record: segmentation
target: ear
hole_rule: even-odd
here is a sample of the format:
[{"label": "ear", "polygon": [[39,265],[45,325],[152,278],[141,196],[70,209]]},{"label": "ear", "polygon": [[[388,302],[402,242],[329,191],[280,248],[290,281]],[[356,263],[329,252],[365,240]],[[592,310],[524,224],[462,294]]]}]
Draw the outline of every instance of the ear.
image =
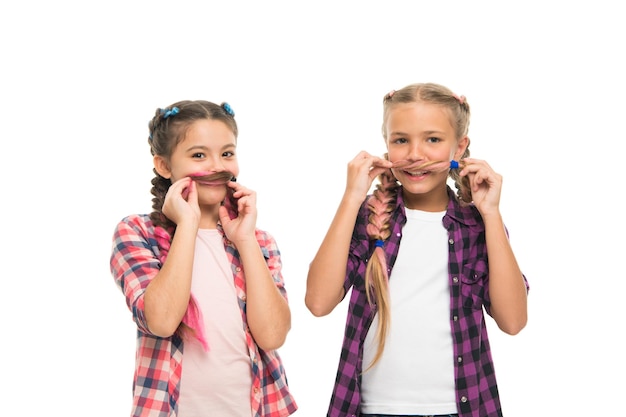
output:
[{"label": "ear", "polygon": [[171,171],[169,165],[167,161],[164,157],[159,155],[154,155],[153,160],[154,167],[158,174],[163,177],[167,179],[171,178]]},{"label": "ear", "polygon": [[462,157],[466,150],[469,146],[470,142],[469,136],[465,136],[459,140],[457,146],[457,148],[454,155],[454,159],[458,161]]}]

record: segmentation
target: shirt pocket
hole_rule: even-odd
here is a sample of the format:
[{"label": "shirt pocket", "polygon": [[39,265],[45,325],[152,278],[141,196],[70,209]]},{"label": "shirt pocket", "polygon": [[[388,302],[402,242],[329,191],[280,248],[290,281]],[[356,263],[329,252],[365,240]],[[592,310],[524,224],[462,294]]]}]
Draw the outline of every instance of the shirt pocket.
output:
[{"label": "shirt pocket", "polygon": [[481,309],[484,303],[485,283],[487,282],[488,272],[488,266],[486,260],[480,259],[475,262],[466,264],[463,266],[460,280],[461,284],[461,296],[463,308],[477,310]]}]

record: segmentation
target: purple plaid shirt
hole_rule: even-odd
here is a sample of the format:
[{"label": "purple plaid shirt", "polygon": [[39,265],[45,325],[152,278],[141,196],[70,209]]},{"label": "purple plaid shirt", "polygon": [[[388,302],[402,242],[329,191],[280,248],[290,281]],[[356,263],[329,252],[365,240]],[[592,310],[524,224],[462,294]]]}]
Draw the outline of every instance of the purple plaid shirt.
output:
[{"label": "purple plaid shirt", "polygon": [[[480,214],[474,206],[460,206],[452,189],[448,188],[450,201],[442,222],[448,232],[449,252],[450,322],[454,353],[456,401],[459,417],[489,417],[502,416],[501,408],[483,310],[490,314],[487,252],[484,227]],[[360,391],[364,341],[376,311],[370,307],[366,298],[364,279],[367,262],[374,249],[374,242],[367,237],[366,229],[369,212],[365,203],[361,209],[354,228],[350,249],[344,288],[346,294],[352,289],[338,371],[327,417],[359,416],[361,399]],[[395,210],[392,214],[390,225],[391,234],[384,247],[387,258],[389,276],[396,260],[406,218],[402,196],[399,191]]]}]

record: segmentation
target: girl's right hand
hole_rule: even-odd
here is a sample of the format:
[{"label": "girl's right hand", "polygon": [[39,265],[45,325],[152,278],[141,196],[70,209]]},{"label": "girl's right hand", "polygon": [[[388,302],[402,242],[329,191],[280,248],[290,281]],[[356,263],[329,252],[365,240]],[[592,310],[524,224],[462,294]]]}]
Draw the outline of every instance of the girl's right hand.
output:
[{"label": "girl's right hand", "polygon": [[198,201],[197,185],[191,178],[185,177],[173,183],[168,190],[164,202],[162,210],[163,214],[177,225],[186,222],[191,222],[197,226],[199,225],[200,217],[201,216]]},{"label": "girl's right hand", "polygon": [[362,202],[366,197],[374,180],[383,172],[392,167],[392,163],[385,159],[372,155],[365,151],[361,151],[353,160],[348,163],[347,181],[345,194],[355,198]]}]

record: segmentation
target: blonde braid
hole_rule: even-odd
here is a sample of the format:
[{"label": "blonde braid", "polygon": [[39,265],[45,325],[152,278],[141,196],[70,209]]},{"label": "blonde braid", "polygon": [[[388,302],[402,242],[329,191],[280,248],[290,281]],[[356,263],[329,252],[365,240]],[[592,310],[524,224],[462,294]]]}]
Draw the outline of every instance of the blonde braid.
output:
[{"label": "blonde braid", "polygon": [[372,240],[376,240],[376,246],[367,266],[365,276],[365,286],[367,299],[370,305],[376,303],[379,320],[376,337],[378,342],[377,352],[372,362],[364,372],[370,369],[380,358],[384,349],[386,338],[390,324],[390,305],[388,283],[387,264],[383,245],[390,235],[389,223],[391,214],[395,207],[395,202],[398,189],[398,184],[389,169],[378,176],[379,183],[367,202],[370,213],[366,230],[368,235]]}]

